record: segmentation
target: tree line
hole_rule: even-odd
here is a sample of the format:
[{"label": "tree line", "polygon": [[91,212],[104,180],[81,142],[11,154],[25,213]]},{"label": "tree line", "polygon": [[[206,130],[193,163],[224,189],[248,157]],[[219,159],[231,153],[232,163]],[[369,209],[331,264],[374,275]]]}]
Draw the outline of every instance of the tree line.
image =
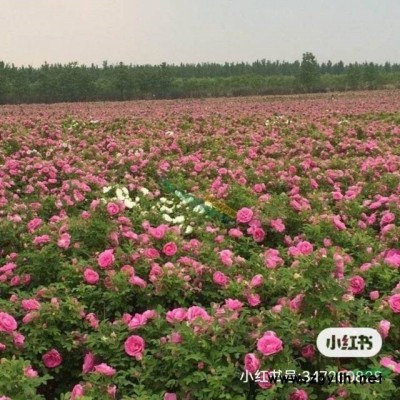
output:
[{"label": "tree line", "polygon": [[308,92],[322,92],[392,88],[400,88],[400,64],[392,63],[378,64],[370,62],[344,64],[342,61],[336,62],[318,63],[312,53],[304,53],[301,61],[288,62],[259,60],[252,63],[202,63],[194,64],[128,65],[123,63],[113,64],[104,61],[102,65],[80,65],[76,62],[65,64],[44,64],[38,68],[22,66],[20,67],[0,61],[0,104],[123,100],[163,98],[186,98],[255,95],[290,94]]}]

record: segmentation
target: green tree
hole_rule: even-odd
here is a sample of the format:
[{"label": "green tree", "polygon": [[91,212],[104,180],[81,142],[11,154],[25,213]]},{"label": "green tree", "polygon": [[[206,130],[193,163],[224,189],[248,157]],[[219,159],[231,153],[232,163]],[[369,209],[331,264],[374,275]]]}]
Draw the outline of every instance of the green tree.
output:
[{"label": "green tree", "polygon": [[308,91],[312,91],[316,89],[320,79],[320,69],[315,57],[312,53],[308,52],[303,54],[300,70],[299,79],[301,85]]}]

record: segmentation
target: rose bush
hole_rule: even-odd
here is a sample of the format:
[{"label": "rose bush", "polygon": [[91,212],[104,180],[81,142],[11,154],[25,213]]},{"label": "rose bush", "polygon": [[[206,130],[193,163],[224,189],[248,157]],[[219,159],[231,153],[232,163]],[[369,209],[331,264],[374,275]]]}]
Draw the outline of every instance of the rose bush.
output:
[{"label": "rose bush", "polygon": [[[393,92],[346,95],[333,103],[325,96],[267,102],[261,98],[175,102],[106,103],[56,105],[2,106],[0,125],[0,312],[0,398],[61,400],[116,399],[240,400],[287,399],[395,399],[400,386],[400,280],[399,275],[400,161],[399,96]],[[371,359],[333,359],[322,356],[316,347],[317,334],[328,327],[369,327],[377,329],[384,340],[381,352]],[[294,385],[259,381],[260,370],[268,377],[275,371],[363,370],[382,367],[388,374],[381,385]],[[237,215],[224,222],[218,213],[205,212],[214,205]],[[203,204],[197,204],[194,199],[214,199]],[[172,182],[168,189],[159,182]]]}]

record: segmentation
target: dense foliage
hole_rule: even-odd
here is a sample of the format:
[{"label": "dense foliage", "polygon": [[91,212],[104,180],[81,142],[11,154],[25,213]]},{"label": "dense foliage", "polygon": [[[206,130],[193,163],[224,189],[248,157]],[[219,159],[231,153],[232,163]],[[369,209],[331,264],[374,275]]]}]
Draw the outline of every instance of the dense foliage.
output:
[{"label": "dense foliage", "polygon": [[27,67],[17,67],[0,61],[0,104],[13,103],[40,103],[112,100],[233,96],[248,95],[285,94],[308,92],[340,91],[364,89],[395,88],[400,86],[400,65],[387,63],[380,65],[372,63],[354,63],[346,65],[342,61],[335,63],[330,62],[318,64],[314,59],[317,75],[310,73],[310,59],[310,53],[304,53],[302,62],[271,62],[264,59],[251,63],[232,63],[218,64],[212,63],[169,65],[165,63],[156,66],[146,65],[126,65],[122,63],[110,65],[105,61],[101,67],[94,65],[88,66],[71,63],[66,65],[46,63],[39,68]]},{"label": "dense foliage", "polygon": [[[278,99],[256,98],[190,101],[167,101],[11,106],[0,106],[0,400],[32,400],[129,400],[290,400],[397,399],[400,391],[400,225],[400,95],[396,92],[347,94],[334,101],[327,96]],[[378,330],[384,342],[380,353],[372,358],[325,358],[315,347],[317,335],[326,327],[370,327]],[[354,371],[376,368],[386,371],[382,384],[274,384],[241,379],[242,374],[260,371]]]}]

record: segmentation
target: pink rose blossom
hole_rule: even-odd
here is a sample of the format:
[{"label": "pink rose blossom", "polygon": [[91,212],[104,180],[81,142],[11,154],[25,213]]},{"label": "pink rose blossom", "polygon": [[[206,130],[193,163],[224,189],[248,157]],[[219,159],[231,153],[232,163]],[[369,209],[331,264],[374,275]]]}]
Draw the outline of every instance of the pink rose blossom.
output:
[{"label": "pink rose blossom", "polygon": [[[388,302],[391,309],[394,313],[400,313],[400,294],[396,294],[389,297]],[[1,325],[1,321],[0,323]]]},{"label": "pink rose blossom", "polygon": [[163,246],[163,250],[162,250],[164,254],[168,256],[172,256],[176,254],[177,252],[177,247],[175,243],[173,242],[169,242]]},{"label": "pink rose blossom", "polygon": [[383,339],[387,338],[387,337],[389,334],[389,332],[391,325],[390,321],[385,320],[381,320],[378,325],[378,327],[377,329]]},{"label": "pink rose blossom", "polygon": [[33,299],[24,299],[26,300],[22,300],[21,305],[22,303],[22,308],[26,311],[30,311],[39,310],[41,306],[39,302],[37,300]]},{"label": "pink rose blossom", "polygon": [[105,269],[110,268],[113,263],[114,263],[115,259],[112,249],[108,249],[99,254],[98,260],[98,264],[100,268]]},{"label": "pink rose blossom", "polygon": [[68,249],[70,245],[71,240],[71,236],[67,233],[62,233],[57,242],[57,244],[60,248],[64,249]]},{"label": "pink rose blossom", "polygon": [[280,352],[283,348],[283,343],[277,336],[275,332],[271,331],[266,331],[262,337],[258,339],[257,344],[257,349],[265,356],[269,356]]},{"label": "pink rose blossom", "polygon": [[116,203],[110,202],[107,205],[106,210],[107,208],[107,213],[111,216],[117,215],[120,211],[120,208]]},{"label": "pink rose blossom", "polygon": [[102,363],[95,366],[94,367],[94,372],[98,373],[105,376],[112,376],[116,374],[116,370],[105,363]]},{"label": "pink rose blossom", "polygon": [[239,223],[249,223],[253,218],[254,213],[253,212],[251,209],[245,207],[243,208],[242,208],[237,212],[236,219]]},{"label": "pink rose blossom", "polygon": [[99,275],[97,272],[90,268],[86,268],[83,273],[85,282],[89,284],[97,284],[99,280]]},{"label": "pink rose blossom", "polygon": [[4,312],[0,312],[0,332],[11,332],[16,330],[17,328],[17,323],[15,319],[10,315],[9,314]]},{"label": "pink rose blossom", "polygon": [[256,373],[256,371],[260,369],[261,364],[259,359],[257,358],[255,354],[251,353],[247,353],[249,354],[246,354],[244,360],[245,370],[252,374]]},{"label": "pink rose blossom", "polygon": [[43,364],[48,368],[55,368],[62,364],[63,359],[60,353],[55,349],[51,349],[51,350],[44,354],[42,357]]},{"label": "pink rose blossom", "polygon": [[72,392],[71,393],[70,400],[79,400],[79,398],[84,396],[84,389],[82,385],[78,384],[76,384],[73,388]]},{"label": "pink rose blossom", "polygon": [[176,308],[166,313],[166,320],[171,324],[173,324],[177,322],[181,322],[186,319],[187,312],[186,311],[184,308]]},{"label": "pink rose blossom", "polygon": [[209,321],[211,318],[206,311],[202,307],[196,306],[192,306],[187,310],[187,314],[186,317],[188,322],[191,323],[199,319],[206,321]]},{"label": "pink rose blossom", "polygon": [[33,369],[30,365],[24,368],[24,376],[28,378],[34,378],[38,377],[38,372]]},{"label": "pink rose blossom", "polygon": [[360,276],[356,275],[357,276],[354,276],[350,279],[349,284],[350,284],[349,289],[350,292],[355,295],[360,294],[362,293],[365,287],[365,283],[364,279]]},{"label": "pink rose blossom", "polygon": [[229,278],[223,273],[219,271],[215,271],[213,275],[213,282],[221,286],[226,286],[229,282]]},{"label": "pink rose blossom", "polygon": [[163,399],[164,400],[177,400],[177,395],[174,393],[165,393]]},{"label": "pink rose blossom", "polygon": [[92,371],[95,365],[95,357],[93,353],[91,352],[87,352],[89,353],[86,353],[82,367],[82,371],[85,375],[86,374]]},{"label": "pink rose blossom", "polygon": [[272,220],[271,219],[270,224],[273,230],[280,233],[284,232],[285,230],[286,229],[284,224],[283,223],[282,219],[278,218],[279,219]]},{"label": "pink rose blossom", "polygon": [[306,391],[302,389],[295,389],[295,391],[290,394],[290,400],[308,400],[308,395]]},{"label": "pink rose blossom", "polygon": [[257,294],[250,294],[247,296],[247,300],[250,306],[254,307],[260,304],[261,302],[260,296]]},{"label": "pink rose blossom", "polygon": [[130,356],[137,358],[135,359],[140,359],[144,350],[145,346],[145,342],[142,337],[135,335],[131,335],[133,336],[128,337],[124,345],[125,352]]}]

